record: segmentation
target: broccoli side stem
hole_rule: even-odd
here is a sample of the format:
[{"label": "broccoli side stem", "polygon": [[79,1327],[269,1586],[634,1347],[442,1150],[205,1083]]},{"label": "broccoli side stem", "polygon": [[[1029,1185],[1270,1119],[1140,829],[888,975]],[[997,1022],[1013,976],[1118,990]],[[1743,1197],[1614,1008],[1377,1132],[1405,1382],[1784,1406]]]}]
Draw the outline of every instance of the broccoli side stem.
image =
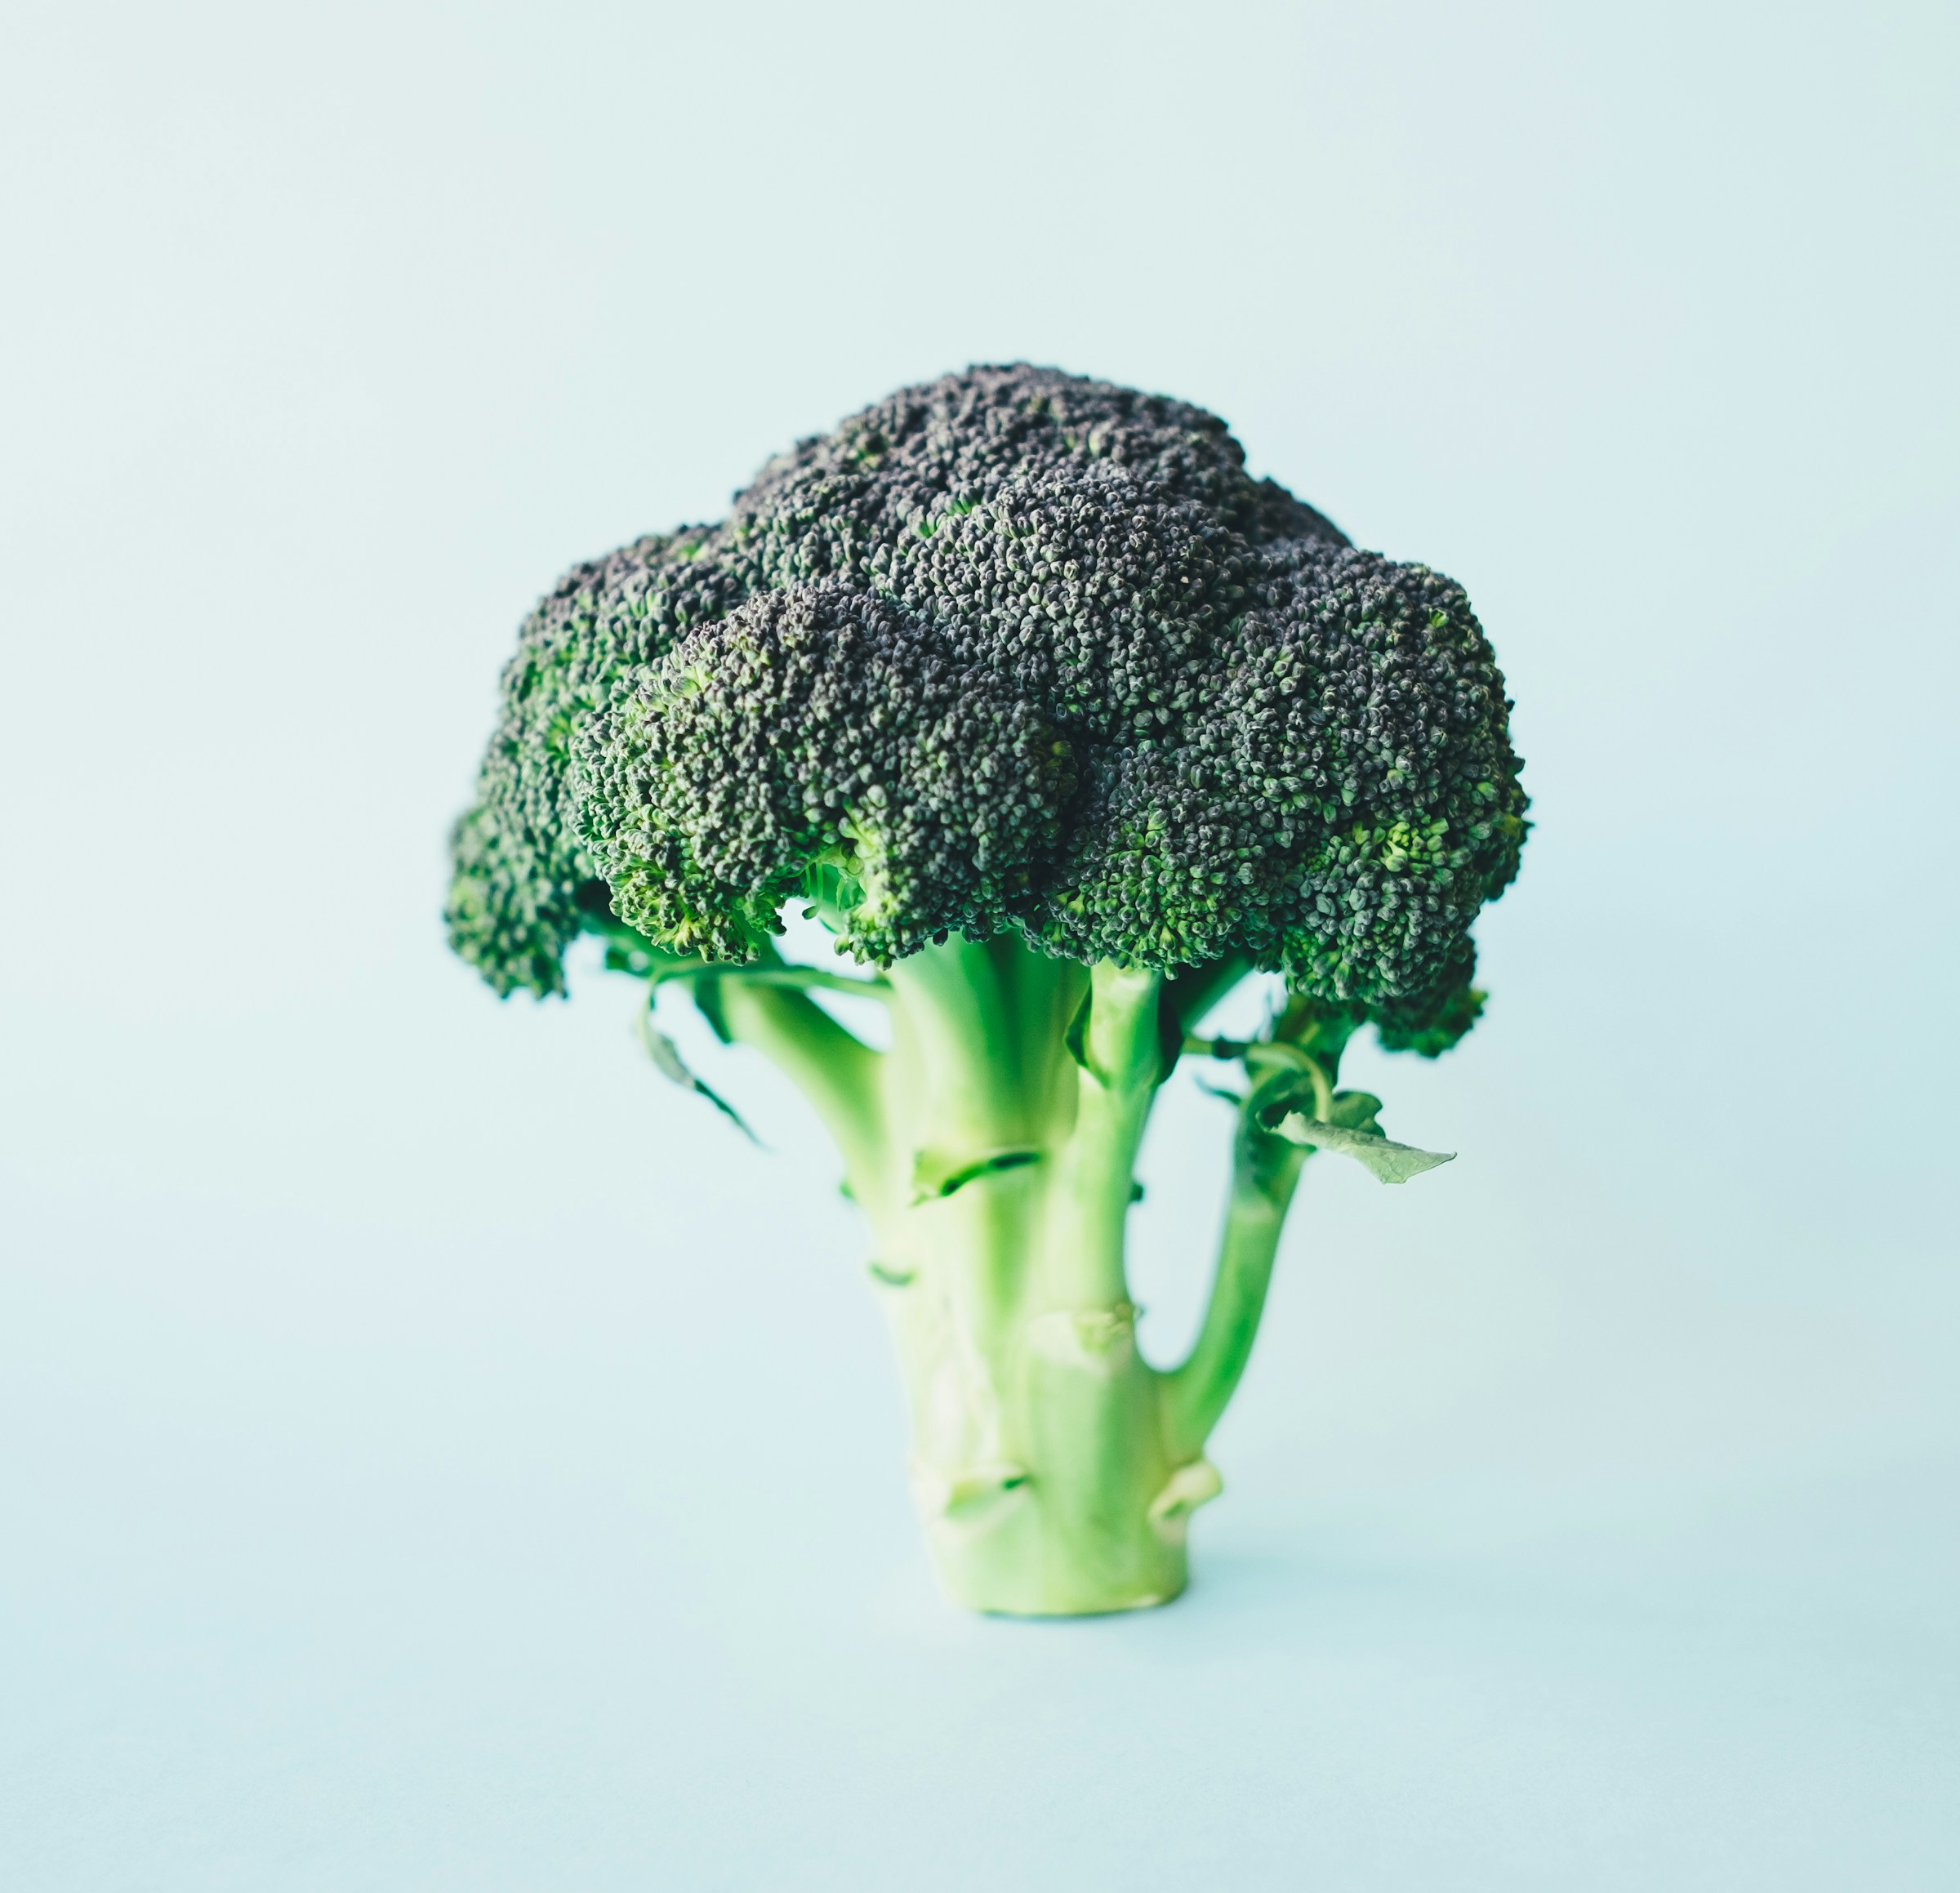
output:
[{"label": "broccoli side stem", "polygon": [[1198,1454],[1225,1410],[1250,1361],[1286,1217],[1307,1151],[1263,1134],[1242,1110],[1235,1141],[1234,1169],[1219,1244],[1214,1283],[1198,1337],[1185,1361],[1163,1377],[1165,1431],[1174,1457]]},{"label": "broccoli side stem", "polygon": [[811,1102],[840,1151],[853,1195],[867,1205],[883,1185],[887,1140],[879,1092],[879,1056],[800,990],[732,980],[718,997],[730,1036],[768,1056]]},{"label": "broccoli side stem", "polygon": [[956,938],[898,962],[888,972],[893,1043],[884,1053],[863,1045],[802,990],[734,980],[724,982],[720,1013],[731,1036],[768,1054],[808,1095],[840,1148],[849,1185],[875,1239],[871,1272],[889,1319],[908,1393],[915,1490],[943,1580],[956,1599],[980,1609],[1028,1614],[1097,1612],[1164,1601],[1184,1587],[1187,1517],[1219,1486],[1202,1449],[1245,1366],[1303,1152],[1241,1116],[1216,1282],[1198,1343],[1180,1367],[1160,1373],[1138,1353],[1124,1259],[1136,1159],[1158,1087],[1187,1019],[1221,990],[1218,978],[1170,987],[1153,973],[1050,959],[1004,938],[982,943]]}]

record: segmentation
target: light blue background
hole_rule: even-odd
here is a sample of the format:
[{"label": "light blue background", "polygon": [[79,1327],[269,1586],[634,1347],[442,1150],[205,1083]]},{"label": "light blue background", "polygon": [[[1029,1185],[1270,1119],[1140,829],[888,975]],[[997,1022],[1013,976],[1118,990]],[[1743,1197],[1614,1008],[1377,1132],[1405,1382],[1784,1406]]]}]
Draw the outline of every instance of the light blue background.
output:
[{"label": "light blue background", "polygon": [[[693,1889],[1932,1890],[1960,1886],[1960,1302],[1954,1236],[1957,16],[1948,7],[60,7],[15,2],[0,50],[5,786],[0,1380],[0,1881],[13,1893]],[[722,1072],[776,1148],[760,1156],[651,1073],[627,1038],[631,991],[594,974],[570,1007],[497,1006],[441,949],[442,835],[467,791],[514,623],[563,566],[648,528],[714,514],[768,452],[907,380],[1022,356],[1167,390],[1231,417],[1252,456],[1371,545],[1465,581],[1509,670],[1539,824],[1520,884],[1482,926],[1489,1020],[1440,1066],[1362,1059],[1396,1134],[1464,1154],[1401,1192],[1327,1165],[1301,1203],[1252,1376],[1215,1445],[1230,1490],[1195,1527],[1196,1588],[1163,1613],[1058,1627],[964,1619],[936,1601],[906,1509],[894,1382],[821,1138],[766,1068],[736,1057]],[[1193,1323],[1219,1178],[1223,1118],[1180,1079],[1149,1151],[1137,1273],[1160,1356]]]}]

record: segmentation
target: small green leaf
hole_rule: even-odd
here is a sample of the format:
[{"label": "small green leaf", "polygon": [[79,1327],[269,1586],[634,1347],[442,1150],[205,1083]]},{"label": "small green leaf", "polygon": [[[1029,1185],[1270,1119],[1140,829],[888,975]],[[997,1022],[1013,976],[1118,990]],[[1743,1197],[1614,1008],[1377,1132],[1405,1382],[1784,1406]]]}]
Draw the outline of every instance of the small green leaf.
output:
[{"label": "small green leaf", "polygon": [[734,1107],[695,1075],[686,1064],[672,1040],[655,1025],[653,1008],[657,984],[649,991],[648,1004],[639,1014],[639,1024],[642,1043],[657,1068],[673,1083],[696,1093],[728,1118],[751,1141],[760,1145],[760,1139]]},{"label": "small green leaf", "polygon": [[915,1205],[951,1196],[966,1185],[987,1175],[1020,1168],[1039,1161],[1042,1153],[1034,1148],[1012,1148],[978,1156],[922,1150],[916,1154],[914,1168],[912,1202]]},{"label": "small green leaf", "polygon": [[1377,1127],[1364,1130],[1309,1117],[1295,1110],[1284,1117],[1276,1128],[1279,1135],[1294,1143],[1345,1155],[1361,1163],[1383,1183],[1402,1184],[1413,1177],[1453,1160],[1455,1153],[1434,1153],[1388,1140]]}]

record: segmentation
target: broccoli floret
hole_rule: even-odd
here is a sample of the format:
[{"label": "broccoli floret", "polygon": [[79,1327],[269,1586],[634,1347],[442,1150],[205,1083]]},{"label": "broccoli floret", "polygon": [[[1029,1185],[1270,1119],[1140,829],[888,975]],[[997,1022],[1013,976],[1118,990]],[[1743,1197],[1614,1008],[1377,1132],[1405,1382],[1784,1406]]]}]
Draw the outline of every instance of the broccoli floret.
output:
[{"label": "broccoli floret", "polygon": [[608,881],[617,916],[658,943],[737,962],[752,959],[791,896],[812,890],[826,866],[843,882],[840,934],[863,958],[887,963],[953,929],[987,936],[1009,924],[1030,894],[1032,866],[1054,852],[1076,784],[1072,749],[1054,721],[1007,676],[958,660],[949,639],[875,593],[825,583],[760,594],[720,620],[687,633],[583,730],[578,759],[579,835]]},{"label": "broccoli floret", "polygon": [[[1129,1351],[1158,1445],[1090,1481],[1164,1479],[1138,1515],[1152,1551],[1097,1549],[1066,1475],[1026,1413],[1014,1441],[938,1438],[920,1409],[918,1463],[954,1493],[982,1462],[1022,1468],[986,1501],[1000,1520],[976,1534],[970,1496],[929,1503],[955,1591],[990,1608],[1094,1608],[1175,1591],[1203,1440],[1241,1370],[1293,1179],[1312,1148],[1356,1156],[1389,1181],[1423,1166],[1383,1137],[1363,1095],[1332,1089],[1341,1046],[1369,1021],[1386,1047],[1435,1057],[1481,1012],[1469,927],[1515,875],[1527,825],[1502,675],[1462,588],[1437,572],[1356,549],[1325,518],[1269,480],[1254,480],[1223,422],[1186,403],[1028,366],[978,368],[898,394],[768,464],[720,523],[649,538],[573,571],[523,625],[475,804],[455,830],[452,942],[497,991],[563,991],[564,951],[582,931],[606,935],[612,963],[660,986],[684,980],[720,1031],[777,1056],[823,1110],[880,1244],[880,1274],[944,1298],[947,1271],[982,1266],[1019,1322],[1002,1347],[1058,1359],[1060,1318],[1103,1323],[1107,1351]],[[1187,1049],[1241,1063],[1237,1171],[1212,1326],[1183,1367],[1160,1375],[1136,1361],[1120,1267],[1121,1211],[1089,1228],[1083,1194],[1116,1196],[1114,1174],[1084,1184],[1085,1125],[1119,1100],[1123,1129],[1096,1164],[1119,1166],[1122,1207],[1150,1095]],[[844,976],[784,965],[774,942],[792,902],[820,915],[895,1013],[892,1053],[872,1053],[802,991]],[[1022,1250],[954,1261],[929,1207],[971,1186],[1021,1204]],[[1281,974],[1292,1000],[1262,1039],[1226,1050],[1187,1031],[1224,989],[1253,970]],[[1017,1353],[987,1399],[1031,1401],[1043,1378]],[[1058,1245],[1116,1254],[1079,1269]]]}]

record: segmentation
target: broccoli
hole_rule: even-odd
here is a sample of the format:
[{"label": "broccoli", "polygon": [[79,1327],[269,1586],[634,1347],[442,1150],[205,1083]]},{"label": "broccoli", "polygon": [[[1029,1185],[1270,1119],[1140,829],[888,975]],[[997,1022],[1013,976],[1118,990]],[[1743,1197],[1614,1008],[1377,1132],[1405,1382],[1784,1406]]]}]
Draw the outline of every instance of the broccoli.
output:
[{"label": "broccoli", "polygon": [[[499,992],[563,993],[567,947],[596,934],[608,966],[647,982],[646,1042],[664,1071],[733,1115],[653,1022],[657,1000],[684,990],[722,1040],[759,1049],[800,1087],[831,1133],[874,1242],[868,1275],[888,1313],[910,1400],[912,1483],[946,1588],[969,1606],[1019,1615],[1098,1612],[1165,1601],[1184,1587],[1187,1517],[1221,1487],[1203,1449],[1246,1365],[1288,1206],[1309,1154],[1332,1151],[1398,1183],[1446,1159],[1388,1140],[1374,1096],[1336,1088],[1343,1046],[1370,1024],[1385,1047],[1438,1056],[1478,1017],[1471,922],[1513,879],[1527,826],[1502,676],[1462,589],[1435,571],[1365,552],[1273,481],[1252,479],[1224,423],[1190,404],[1018,364],[977,368],[900,392],[768,463],[721,523],[648,537],[570,572],[523,626],[474,804],[452,832],[452,945]],[[1137,1155],[1157,1089],[1184,1055],[1207,1061],[1233,1114],[1232,1170],[1209,1307],[1188,1358],[1160,1371],[1139,1356],[1124,1258]],[[1259,971],[1284,976],[1263,1031],[1241,1041],[1198,1032],[1226,991]],[[777,946],[792,905],[830,929],[840,964],[792,963]],[[889,1049],[867,1045],[822,1001],[834,989],[889,1009]]]}]

